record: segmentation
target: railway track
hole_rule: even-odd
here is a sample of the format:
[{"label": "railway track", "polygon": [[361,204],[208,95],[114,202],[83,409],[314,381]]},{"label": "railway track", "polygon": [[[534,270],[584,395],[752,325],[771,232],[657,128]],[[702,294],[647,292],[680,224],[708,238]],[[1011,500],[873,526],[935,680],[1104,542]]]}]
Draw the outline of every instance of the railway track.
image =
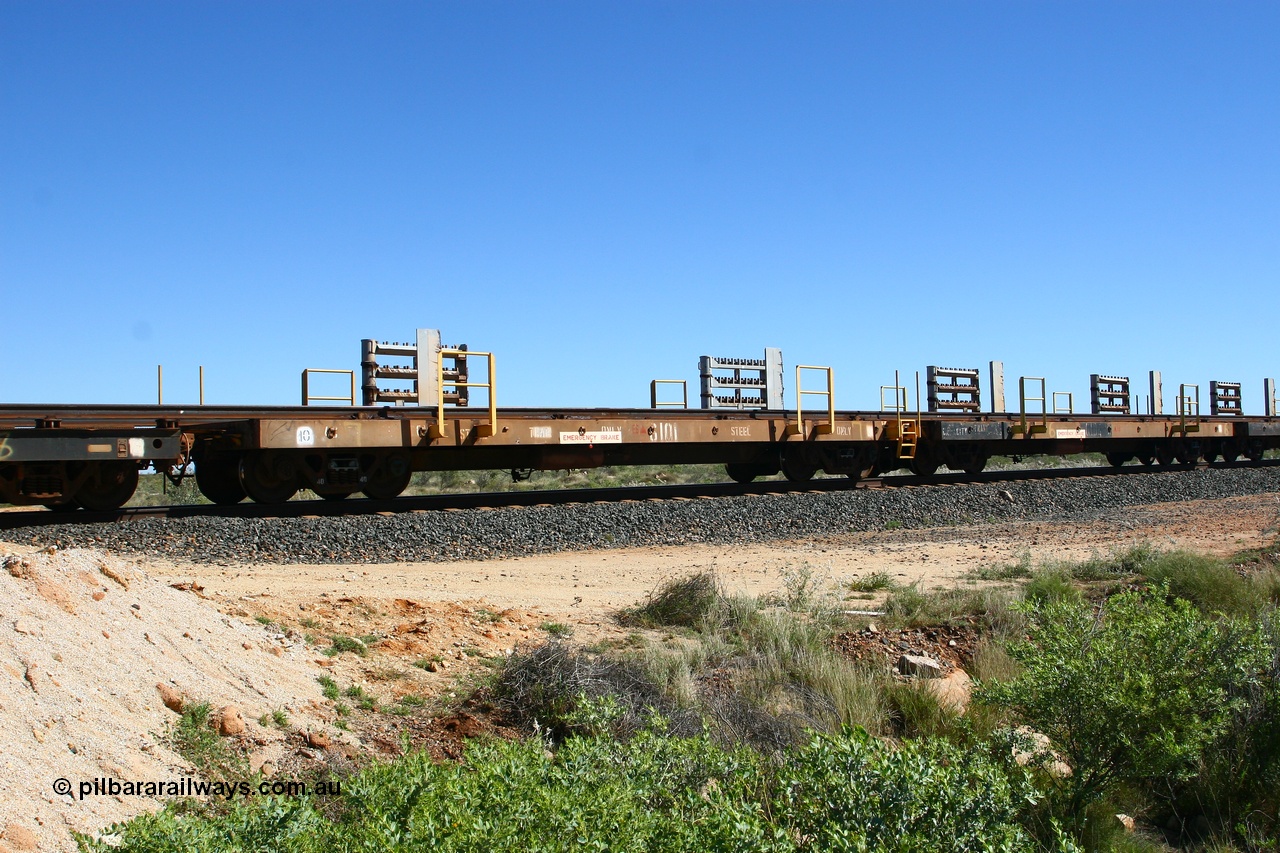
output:
[{"label": "railway track", "polygon": [[781,480],[742,484],[730,482],[720,483],[474,493],[459,493],[398,497],[390,500],[350,499],[344,501],[296,500],[274,505],[245,503],[231,505],[193,504],[123,508],[104,512],[79,511],[15,510],[0,512],[0,531],[67,524],[125,524],[144,519],[213,517],[224,518],[287,518],[392,515],[404,513],[575,504],[704,499],[728,497],[837,492],[858,489],[931,487],[1038,480],[1119,477],[1142,474],[1184,472],[1190,470],[1280,467],[1280,459],[1257,463],[1239,462],[1189,465],[1147,466],[1140,465],[998,470],[972,474],[953,472],[930,475],[888,475],[858,480],[832,477],[797,483]]}]

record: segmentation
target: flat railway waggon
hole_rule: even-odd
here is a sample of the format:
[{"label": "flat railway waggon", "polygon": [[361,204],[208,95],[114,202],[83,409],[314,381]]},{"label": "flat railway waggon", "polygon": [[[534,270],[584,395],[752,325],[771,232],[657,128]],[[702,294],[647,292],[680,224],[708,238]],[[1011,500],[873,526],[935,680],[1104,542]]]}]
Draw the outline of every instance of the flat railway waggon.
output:
[{"label": "flat railway waggon", "polygon": [[[679,408],[657,403],[638,409],[532,409],[495,406],[491,355],[420,340],[432,352],[406,369],[378,366],[377,346],[365,341],[364,405],[283,407],[0,405],[0,502],[64,509],[108,510],[121,506],[133,495],[141,469],[179,477],[192,471],[201,492],[216,504],[285,502],[303,488],[335,501],[360,494],[377,499],[395,498],[407,487],[414,471],[509,469],[516,479],[530,471],[633,465],[720,464],[740,483],[780,472],[797,483],[822,472],[857,479],[903,468],[927,476],[941,467],[979,473],[992,456],[1103,454],[1112,465],[1189,466],[1205,461],[1262,460],[1266,451],[1280,448],[1280,421],[1275,412],[1275,384],[1268,379],[1265,415],[1248,415],[1241,410],[1238,384],[1213,383],[1210,411],[1202,416],[1196,386],[1180,386],[1174,414],[1160,414],[1158,378],[1145,414],[1134,414],[1124,378],[1094,376],[1090,413],[1047,404],[1043,380],[1021,380],[1017,411],[1003,411],[1003,392],[993,393],[989,412],[978,409],[977,371],[929,368],[929,410],[909,407],[907,389],[897,382],[881,389],[882,411],[836,410],[829,368],[797,367],[797,398],[820,397],[820,408],[773,408],[780,398],[780,358],[761,361],[703,358],[703,408]],[[399,395],[378,389],[375,378],[398,371],[413,378],[413,389]],[[463,360],[488,357],[488,381],[471,383]],[[802,371],[816,372],[827,381],[821,390],[801,390]],[[478,386],[488,390],[488,408],[467,405],[469,390]],[[992,362],[992,392],[1003,384]]]}]

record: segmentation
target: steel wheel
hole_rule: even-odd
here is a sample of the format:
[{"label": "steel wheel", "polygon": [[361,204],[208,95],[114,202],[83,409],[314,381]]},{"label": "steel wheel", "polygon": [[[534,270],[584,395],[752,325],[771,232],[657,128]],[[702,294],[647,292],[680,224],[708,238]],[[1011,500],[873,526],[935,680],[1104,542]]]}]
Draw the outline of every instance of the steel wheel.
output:
[{"label": "steel wheel", "polygon": [[274,504],[286,502],[296,494],[298,488],[286,465],[279,464],[281,460],[274,460],[268,455],[260,452],[246,454],[241,460],[239,468],[239,479],[244,491],[254,502],[264,504]]},{"label": "steel wheel", "polygon": [[363,489],[363,495],[374,500],[390,500],[400,495],[408,486],[412,478],[412,469],[408,459],[399,455],[394,455],[383,458],[372,473]]},{"label": "steel wheel", "polygon": [[1131,454],[1119,452],[1106,453],[1106,458],[1110,465],[1117,468],[1122,466],[1131,458]]},{"label": "steel wheel", "polygon": [[83,483],[75,494],[74,501],[86,509],[92,511],[108,511],[116,509],[124,505],[135,492],[138,481],[138,469],[136,464],[127,461],[95,462],[87,480]]},{"label": "steel wheel", "polygon": [[922,454],[918,453],[917,456],[910,460],[908,466],[912,473],[918,476],[930,476],[936,473],[940,466],[940,462],[926,454]]},{"label": "steel wheel", "polygon": [[727,476],[734,481],[741,484],[746,484],[755,480],[757,476],[757,466],[747,463],[726,463],[725,468]]},{"label": "steel wheel", "polygon": [[247,495],[240,481],[238,463],[234,458],[206,458],[196,462],[195,475],[197,485],[201,493],[214,504],[223,505],[233,505],[244,500]]},{"label": "steel wheel", "polygon": [[806,460],[799,454],[788,454],[784,452],[781,459],[781,471],[788,481],[795,482],[805,482],[811,480],[817,471],[817,466]]}]

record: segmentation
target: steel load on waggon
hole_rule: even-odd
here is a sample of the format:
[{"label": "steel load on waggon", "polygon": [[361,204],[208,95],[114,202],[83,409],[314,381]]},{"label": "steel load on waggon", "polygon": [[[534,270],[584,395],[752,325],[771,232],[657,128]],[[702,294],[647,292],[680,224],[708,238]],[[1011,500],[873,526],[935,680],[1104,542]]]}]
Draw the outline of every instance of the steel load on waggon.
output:
[{"label": "steel load on waggon", "polygon": [[[1043,377],[1019,377],[1016,408],[1006,406],[1002,365],[992,361],[986,369],[931,366],[911,383],[898,379],[880,389],[881,408],[873,412],[837,409],[831,367],[796,364],[792,408],[783,408],[783,364],[780,350],[767,349],[763,359],[703,357],[699,362],[699,407],[690,407],[686,380],[654,379],[647,409],[498,408],[493,353],[442,344],[438,331],[420,329],[413,343],[362,342],[360,370],[303,370],[301,405],[293,407],[0,405],[0,502],[56,508],[115,509],[130,499],[143,469],[176,479],[193,474],[201,492],[216,504],[284,502],[304,488],[335,501],[358,494],[386,500],[404,491],[415,471],[508,469],[517,480],[533,471],[633,465],[720,464],[740,483],[779,473],[800,483],[822,472],[857,479],[904,468],[925,476],[945,467],[976,474],[995,456],[1103,454],[1111,464],[1178,465],[1245,459],[1256,462],[1280,444],[1275,380],[1263,380],[1263,415],[1246,414],[1239,382],[1213,381],[1202,398],[1200,385],[1179,384],[1171,412],[1165,412],[1160,373],[1147,376],[1149,394],[1134,394],[1128,377],[1094,374],[1088,411],[1077,412],[1073,395],[1049,391]],[[352,388],[346,397],[311,395],[313,374],[345,374]],[[477,391],[487,406],[471,405]]]}]

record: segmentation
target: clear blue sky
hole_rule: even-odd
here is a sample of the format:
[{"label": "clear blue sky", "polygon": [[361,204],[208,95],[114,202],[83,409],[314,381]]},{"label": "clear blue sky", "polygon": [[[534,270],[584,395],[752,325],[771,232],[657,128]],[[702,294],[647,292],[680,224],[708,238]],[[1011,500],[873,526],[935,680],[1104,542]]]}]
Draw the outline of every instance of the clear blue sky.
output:
[{"label": "clear blue sky", "polygon": [[446,341],[497,351],[500,405],[646,405],[650,378],[695,378],[698,355],[754,356],[779,345],[787,362],[834,365],[839,406],[874,409],[893,371],[1004,362],[1014,394],[1018,374],[1048,375],[1050,387],[1087,397],[1088,374],[1164,371],[1167,407],[1179,381],[1244,380],[1246,411],[1261,410],[1261,378],[1280,374],[1280,5],[1273,2],[535,2],[2,2],[0,12],[0,402],[153,402],[156,364],[164,363],[168,400],[193,403],[201,363],[211,404],[294,404],[301,367],[356,368],[361,337],[408,340],[416,326],[442,327]]}]

